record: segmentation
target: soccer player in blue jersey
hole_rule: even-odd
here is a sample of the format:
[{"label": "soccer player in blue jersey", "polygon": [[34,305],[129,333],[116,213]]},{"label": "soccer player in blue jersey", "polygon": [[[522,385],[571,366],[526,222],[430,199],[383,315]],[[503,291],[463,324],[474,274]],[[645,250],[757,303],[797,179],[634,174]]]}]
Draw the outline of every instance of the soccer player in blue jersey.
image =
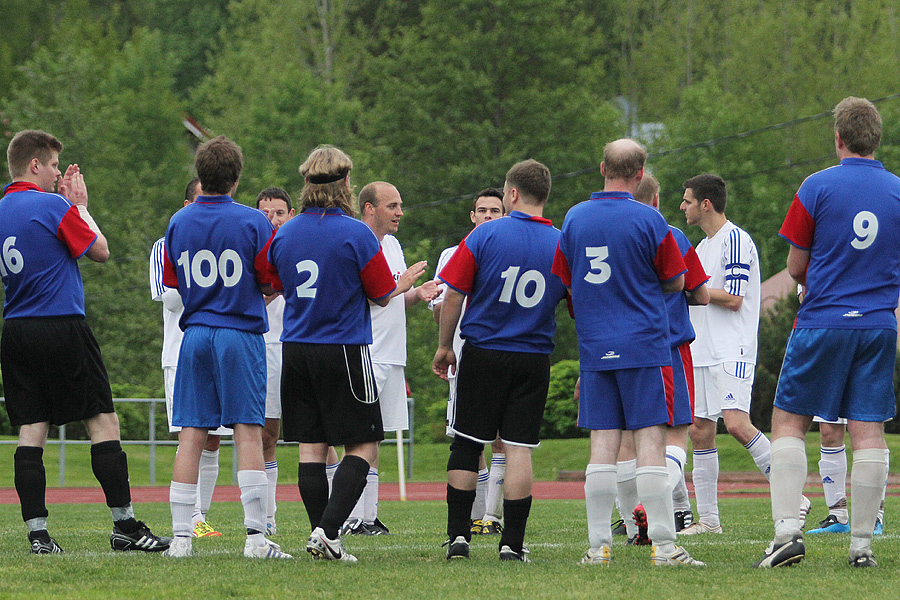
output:
[{"label": "soccer player in blue jersey", "polygon": [[[77,261],[83,255],[96,262],[106,262],[110,255],[106,239],[88,211],[88,193],[78,165],[70,165],[60,180],[59,155],[64,146],[53,136],[43,131],[28,130],[17,133],[8,146],[7,157],[12,183],[5,187],[0,205],[0,272],[5,290],[4,317],[0,355],[7,409],[11,425],[20,431],[14,459],[15,483],[33,554],[59,553],[63,551],[47,531],[46,482],[43,455],[50,424],[59,425],[82,419],[91,438],[91,468],[102,487],[115,524],[110,540],[113,550],[162,551],[169,547],[169,539],[153,535],[144,523],[135,520],[131,502],[126,453],[121,448],[118,418],[114,410],[108,377],[97,342],[85,320],[84,289]],[[59,194],[54,193],[59,179]]]},{"label": "soccer player in blue jersey", "polygon": [[[449,367],[458,368],[456,407],[449,426],[454,435],[448,466],[448,559],[468,558],[471,535],[471,511],[475,496],[479,460],[484,448],[499,436],[506,448],[507,468],[504,484],[504,506],[505,524],[499,544],[500,560],[528,561],[523,539],[532,501],[532,449],[539,444],[539,432],[549,385],[549,356],[553,348],[556,306],[567,294],[559,278],[550,272],[560,232],[542,214],[550,192],[550,173],[545,165],[530,159],[514,165],[507,173],[503,201],[509,216],[480,225],[463,240],[439,277],[447,286],[441,316],[439,345],[433,363],[433,371],[446,380]],[[467,303],[460,334],[465,341],[459,358],[453,350],[453,339],[465,299]]]},{"label": "soccer player in blue jersey", "polygon": [[835,106],[835,149],[840,164],[809,176],[797,191],[779,234],[791,244],[787,264],[790,275],[807,289],[787,346],[776,394],[772,428],[771,463],[771,490],[775,537],[757,567],[775,567],[793,564],[805,558],[805,548],[798,515],[807,468],[805,436],[815,414],[830,421],[845,417],[853,451],[851,498],[849,564],[854,567],[876,567],[871,545],[876,518],[887,476],[883,422],[896,414],[892,376],[896,359],[897,327],[895,313],[900,293],[900,178],[888,172],[873,156],[881,140],[882,120],[874,104],[862,98],[847,97]]},{"label": "soccer player in blue jersey", "polygon": [[[322,146],[314,150],[299,169],[305,180],[296,216],[280,228],[273,239],[268,257],[279,278],[275,289],[285,289],[282,380],[283,439],[299,442],[298,485],[312,528],[306,547],[315,559],[357,561],[344,549],[338,533],[363,491],[369,469],[377,454],[377,443],[383,439],[383,427],[369,348],[373,338],[368,299],[382,306],[405,290],[396,284],[377,238],[369,227],[355,219],[354,196],[348,179],[353,163],[344,152],[332,146]],[[325,468],[328,446],[344,446],[345,453],[335,473],[330,498]]]},{"label": "soccer player in blue jersey", "polygon": [[268,328],[263,293],[273,291],[269,282],[266,256],[274,228],[262,212],[234,201],[244,161],[241,148],[221,135],[199,146],[194,163],[204,193],[172,217],[165,236],[165,285],[178,289],[185,308],[179,323],[184,332],[177,368],[172,423],[181,428],[170,490],[170,504],[175,538],[166,556],[183,557],[192,555],[191,520],[195,501],[201,453],[210,432],[223,425],[233,428],[237,454],[237,475],[247,535],[243,552],[249,558],[291,558],[266,537],[266,501],[268,484],[264,468],[262,441],[266,388],[266,364],[263,334]]},{"label": "soccer player in blue jersey", "polygon": [[646,151],[633,140],[623,139],[606,144],[601,170],[605,178],[604,190],[570,209],[564,222],[553,269],[571,289],[581,361],[579,426],[591,430],[591,450],[585,486],[590,546],[581,562],[606,566],[610,561],[611,532],[610,519],[617,492],[616,465],[622,430],[633,430],[637,460],[636,476],[638,492],[648,519],[648,533],[654,544],[650,555],[654,565],[703,565],[675,544],[674,518],[665,457],[665,428],[673,423],[673,414],[667,402],[666,388],[672,384],[671,350],[668,321],[663,294],[681,292],[684,286],[685,261],[670,228],[658,211],[635,201],[633,196],[643,176]]}]

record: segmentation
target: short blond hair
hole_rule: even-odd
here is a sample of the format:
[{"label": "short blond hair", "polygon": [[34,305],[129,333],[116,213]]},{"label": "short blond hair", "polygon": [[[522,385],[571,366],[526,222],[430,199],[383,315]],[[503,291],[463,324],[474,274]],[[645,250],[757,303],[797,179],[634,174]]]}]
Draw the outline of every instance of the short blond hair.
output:
[{"label": "short blond hair", "polygon": [[872,155],[879,146],[882,133],[882,119],[873,103],[866,99],[851,96],[844,99],[834,108],[835,130],[840,136],[849,151],[862,156]]},{"label": "short blond hair", "polygon": [[637,189],[634,194],[634,198],[638,201],[650,205],[653,199],[660,191],[660,183],[649,171],[645,170],[643,177]]}]

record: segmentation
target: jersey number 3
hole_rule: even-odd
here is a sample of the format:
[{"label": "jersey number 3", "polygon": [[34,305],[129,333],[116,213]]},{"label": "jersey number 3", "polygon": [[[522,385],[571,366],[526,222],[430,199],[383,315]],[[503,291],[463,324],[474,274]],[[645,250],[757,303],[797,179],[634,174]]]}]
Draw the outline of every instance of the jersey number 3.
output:
[{"label": "jersey number 3", "polygon": [[586,257],[590,259],[590,271],[584,276],[584,280],[591,284],[601,284],[606,282],[611,276],[611,268],[609,264],[605,262],[609,255],[607,246],[599,247],[585,247]]}]

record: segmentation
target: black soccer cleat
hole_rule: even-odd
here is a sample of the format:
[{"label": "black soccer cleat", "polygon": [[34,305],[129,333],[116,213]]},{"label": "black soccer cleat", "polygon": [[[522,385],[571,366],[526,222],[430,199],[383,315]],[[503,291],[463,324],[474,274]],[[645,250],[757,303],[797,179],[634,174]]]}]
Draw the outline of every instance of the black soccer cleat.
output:
[{"label": "black soccer cleat", "polygon": [[448,560],[463,559],[469,559],[469,543],[464,536],[458,536],[453,540],[447,540],[442,546],[449,546],[447,550],[446,557]]},{"label": "black soccer cleat", "polygon": [[763,558],[752,566],[759,568],[769,568],[791,566],[800,562],[805,556],[805,546],[803,540],[802,535],[795,535],[790,541],[780,544],[770,543]]},{"label": "black soccer cleat", "polygon": [[63,551],[54,539],[48,535],[36,536],[29,535],[29,538],[31,546],[30,550],[31,554],[50,554],[63,553]]},{"label": "black soccer cleat", "polygon": [[171,538],[152,534],[146,524],[141,521],[137,521],[138,529],[132,533],[126,533],[114,525],[114,529],[110,537],[110,543],[113,550],[120,551],[129,551],[134,550],[148,552],[160,552],[168,549],[171,543]]}]

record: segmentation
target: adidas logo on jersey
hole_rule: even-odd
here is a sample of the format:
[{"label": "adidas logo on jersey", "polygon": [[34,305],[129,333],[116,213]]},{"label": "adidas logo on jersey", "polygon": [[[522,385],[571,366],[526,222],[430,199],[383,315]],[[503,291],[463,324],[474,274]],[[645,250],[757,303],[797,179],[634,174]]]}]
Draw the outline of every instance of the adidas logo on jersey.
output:
[{"label": "adidas logo on jersey", "polygon": [[732,394],[730,392],[725,398],[725,400],[734,400],[734,398]]},{"label": "adidas logo on jersey", "polygon": [[601,359],[601,360],[612,359],[621,358],[621,356],[616,353],[614,352],[616,351],[608,351]]},{"label": "adidas logo on jersey", "polygon": [[829,476],[825,476],[822,480],[823,484],[827,483],[831,483],[831,484],[835,483],[833,479]]},{"label": "adidas logo on jersey", "polygon": [[847,317],[861,317],[864,315],[858,311],[854,309],[842,315],[842,316]]}]

